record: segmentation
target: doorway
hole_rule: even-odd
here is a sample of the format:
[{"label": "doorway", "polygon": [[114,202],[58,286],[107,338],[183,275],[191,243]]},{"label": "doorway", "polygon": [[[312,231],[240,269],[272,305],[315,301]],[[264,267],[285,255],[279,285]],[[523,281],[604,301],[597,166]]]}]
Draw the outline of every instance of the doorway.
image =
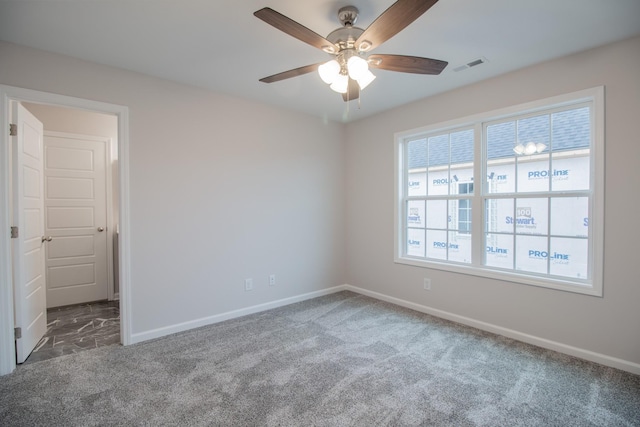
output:
[{"label": "doorway", "polygon": [[117,274],[113,263],[114,246],[117,242],[118,214],[117,184],[117,117],[110,115],[41,104],[22,103],[43,125],[44,228],[45,244],[46,308],[52,308],[104,300],[116,300],[119,292],[115,287]]},{"label": "doorway", "polygon": [[[120,342],[118,290],[114,286],[114,279],[118,274],[113,261],[114,247],[117,243],[117,222],[118,202],[113,190],[117,185],[117,118],[111,115],[42,104],[20,103],[24,108],[43,124],[42,143],[43,206],[44,220],[42,246],[44,250],[44,272],[46,287],[46,331],[29,354],[23,354],[21,346],[17,348],[17,363],[29,363],[109,345]],[[23,329],[23,337],[31,332]]]},{"label": "doorway", "polygon": [[[2,134],[0,138],[0,175],[5,183],[0,190],[0,209],[3,213],[0,225],[10,229],[12,220],[10,213],[11,204],[10,145],[13,139],[9,135],[9,125],[12,119],[10,106],[12,102],[32,104],[41,108],[54,108],[71,109],[110,116],[116,120],[118,145],[115,153],[118,160],[116,177],[119,184],[114,188],[118,202],[118,208],[115,213],[119,230],[118,242],[115,246],[117,254],[113,262],[119,265],[118,274],[112,278],[118,283],[118,294],[120,301],[120,342],[125,345],[130,344],[131,334],[128,298],[129,292],[129,255],[128,224],[129,216],[128,193],[128,108],[120,106],[7,86],[0,86],[0,111],[1,115],[0,130]],[[16,321],[13,303],[12,240],[9,234],[0,233],[0,375],[10,373],[16,367],[15,350],[15,333]],[[116,290],[111,287],[114,297]]]}]

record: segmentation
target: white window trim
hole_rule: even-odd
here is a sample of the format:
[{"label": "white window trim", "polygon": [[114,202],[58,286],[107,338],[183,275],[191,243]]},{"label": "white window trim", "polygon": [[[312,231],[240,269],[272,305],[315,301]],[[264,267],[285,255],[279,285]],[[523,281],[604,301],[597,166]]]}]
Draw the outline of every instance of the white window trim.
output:
[{"label": "white window trim", "polygon": [[[397,133],[394,136],[395,143],[394,152],[394,263],[435,269],[517,283],[601,297],[603,296],[604,227],[605,135],[605,91],[604,86],[592,88],[517,105]],[[590,285],[556,278],[543,278],[512,271],[502,271],[483,266],[481,261],[484,257],[482,231],[473,230],[472,265],[457,264],[430,260],[420,260],[403,256],[405,236],[403,216],[404,168],[403,146],[406,141],[424,134],[457,129],[464,127],[473,127],[475,140],[480,142],[483,137],[483,123],[520,114],[526,114],[581,103],[592,102],[592,125],[591,168],[590,173],[592,197],[589,219],[590,224],[589,249],[593,256],[591,260],[592,277]],[[481,189],[479,184],[475,189],[475,195],[472,201],[472,224],[483,224],[483,199],[480,194]],[[482,177],[486,166],[483,162],[482,144],[475,144],[474,163],[474,177]]]}]

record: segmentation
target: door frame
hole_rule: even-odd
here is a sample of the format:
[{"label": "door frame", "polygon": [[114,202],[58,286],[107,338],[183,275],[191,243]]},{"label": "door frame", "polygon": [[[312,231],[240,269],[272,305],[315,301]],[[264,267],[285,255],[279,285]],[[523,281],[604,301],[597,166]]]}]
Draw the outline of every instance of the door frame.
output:
[{"label": "door frame", "polygon": [[14,329],[14,302],[11,241],[10,235],[11,219],[11,167],[9,126],[11,115],[11,102],[29,102],[84,110],[117,116],[118,125],[119,228],[119,249],[118,253],[120,312],[121,323],[120,332],[122,345],[131,345],[131,319],[132,305],[130,299],[131,291],[130,252],[129,156],[129,107],[5,85],[0,86],[0,229],[0,265],[0,375],[10,374],[16,367]]}]

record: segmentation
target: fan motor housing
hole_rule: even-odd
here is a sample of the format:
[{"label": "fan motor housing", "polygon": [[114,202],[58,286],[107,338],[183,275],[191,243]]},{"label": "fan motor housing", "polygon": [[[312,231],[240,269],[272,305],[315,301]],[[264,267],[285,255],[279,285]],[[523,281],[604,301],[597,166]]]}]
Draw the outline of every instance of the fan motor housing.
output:
[{"label": "fan motor housing", "polygon": [[329,41],[340,48],[340,52],[346,49],[353,49],[355,46],[355,42],[364,31],[363,29],[353,26],[357,20],[359,12],[355,6],[346,6],[339,9],[337,15],[343,27],[335,30],[329,34],[326,38]]},{"label": "fan motor housing", "polygon": [[328,35],[326,39],[332,43],[340,47],[341,50],[344,49],[354,48],[355,43],[358,38],[364,31],[363,29],[356,27],[351,26],[347,26],[335,30]]}]

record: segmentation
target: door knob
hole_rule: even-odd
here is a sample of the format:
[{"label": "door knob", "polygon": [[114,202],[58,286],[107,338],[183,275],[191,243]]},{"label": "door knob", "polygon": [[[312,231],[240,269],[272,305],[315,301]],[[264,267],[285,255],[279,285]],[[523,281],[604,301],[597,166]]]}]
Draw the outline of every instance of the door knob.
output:
[{"label": "door knob", "polygon": [[98,229],[96,229],[100,232],[103,232],[104,231],[104,227],[98,227]]},{"label": "door knob", "polygon": [[46,242],[51,242],[53,238],[52,236],[47,236],[49,237],[42,236],[42,242],[48,241]]}]

